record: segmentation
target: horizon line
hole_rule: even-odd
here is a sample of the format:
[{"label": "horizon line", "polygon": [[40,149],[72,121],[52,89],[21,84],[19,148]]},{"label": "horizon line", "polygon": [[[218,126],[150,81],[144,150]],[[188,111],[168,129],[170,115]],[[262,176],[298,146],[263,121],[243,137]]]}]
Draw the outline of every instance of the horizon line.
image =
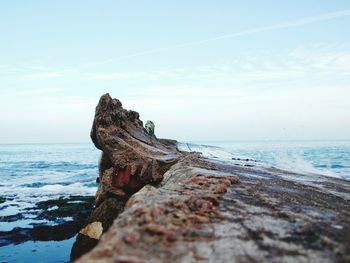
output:
[{"label": "horizon line", "polygon": [[[311,142],[332,141],[350,141],[350,138],[346,139],[257,139],[229,140],[219,139],[211,140],[213,139],[201,140],[175,140],[181,143],[190,143],[211,142],[238,142],[236,143],[243,142]],[[0,142],[0,145],[30,145],[61,144],[93,144],[93,142],[16,142],[4,143]],[[158,139],[162,139],[164,138],[160,138]]]}]

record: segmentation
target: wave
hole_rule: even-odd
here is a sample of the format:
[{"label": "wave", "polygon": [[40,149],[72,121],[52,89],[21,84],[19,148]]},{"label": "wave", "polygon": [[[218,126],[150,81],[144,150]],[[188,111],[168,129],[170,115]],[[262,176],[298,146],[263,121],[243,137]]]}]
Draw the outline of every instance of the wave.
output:
[{"label": "wave", "polygon": [[95,169],[97,168],[97,164],[82,163],[72,162],[54,162],[40,161],[36,161],[34,162],[8,162],[4,164],[9,165],[16,165],[20,164],[21,169],[22,168],[41,169],[60,170],[70,170],[91,169]]},{"label": "wave", "polygon": [[308,173],[321,175],[333,177],[342,178],[341,176],[334,172],[325,168],[330,168],[326,166],[324,167],[317,167],[316,165],[309,161],[305,160],[305,159],[302,154],[298,153],[277,152],[279,153],[277,153],[272,154],[273,158],[272,164],[277,167],[283,169],[289,170],[298,173],[304,174],[308,174]]},{"label": "wave", "polygon": [[234,159],[234,155],[225,149],[220,147],[207,145],[203,145],[190,143],[177,143],[177,148],[182,151],[193,152],[200,152],[204,157],[209,158],[219,159],[225,161],[232,160],[233,157]]},{"label": "wave", "polygon": [[12,162],[2,162],[1,161],[0,166],[8,170],[41,170],[62,171],[84,170],[93,169],[97,169],[97,164],[72,162],[58,162],[36,161],[32,162],[14,161],[16,162],[10,161]]},{"label": "wave", "polygon": [[79,182],[68,184],[48,184],[37,188],[29,187],[18,186],[2,187],[0,190],[2,191],[2,195],[6,197],[6,203],[0,204],[0,208],[3,205],[13,204],[18,205],[20,209],[27,205],[32,205],[38,202],[54,198],[58,198],[64,196],[94,196],[97,190],[97,185],[86,184]]},{"label": "wave", "polygon": [[[275,167],[281,169],[286,170],[305,175],[310,174],[315,174],[339,178],[347,179],[339,173],[333,170],[347,168],[346,166],[339,164],[327,164],[322,163],[324,157],[319,156],[315,159],[318,163],[312,162],[304,158],[305,154],[302,152],[282,150],[262,151],[256,150],[251,152],[252,156],[248,158],[246,153],[245,155],[239,154],[234,154],[234,149],[230,150],[223,147],[194,144],[192,143],[178,143],[179,150],[194,152],[201,152],[204,157],[217,160],[221,162],[228,162],[237,164],[237,160],[253,161],[254,166],[262,166]],[[256,162],[256,158],[261,159]]]},{"label": "wave", "polygon": [[44,195],[48,195],[52,194],[57,195],[55,194],[66,195],[95,195],[97,188],[97,187],[86,186],[85,184],[78,182],[75,183],[67,185],[57,184],[46,185],[39,188],[37,189]]}]

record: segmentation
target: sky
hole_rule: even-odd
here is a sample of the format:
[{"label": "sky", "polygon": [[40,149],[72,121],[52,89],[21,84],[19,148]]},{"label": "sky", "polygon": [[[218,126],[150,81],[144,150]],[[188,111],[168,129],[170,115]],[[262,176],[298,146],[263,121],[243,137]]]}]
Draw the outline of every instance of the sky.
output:
[{"label": "sky", "polygon": [[100,96],[107,92],[122,101],[124,107],[138,111],[142,121],[151,120],[156,124],[156,136],[184,141],[223,140],[332,140],[350,139],[350,0],[321,1],[317,0],[255,1],[198,1],[190,0],[168,1],[113,1],[65,0],[57,1],[23,0],[3,1],[0,5],[0,143],[39,143],[88,142],[95,108]]}]

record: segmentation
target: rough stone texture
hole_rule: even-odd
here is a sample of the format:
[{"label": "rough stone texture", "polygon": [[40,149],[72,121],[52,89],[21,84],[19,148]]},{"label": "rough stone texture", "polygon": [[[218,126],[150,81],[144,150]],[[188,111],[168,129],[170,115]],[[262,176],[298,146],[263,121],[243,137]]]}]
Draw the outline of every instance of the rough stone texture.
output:
[{"label": "rough stone texture", "polygon": [[103,230],[102,223],[97,221],[89,224],[80,231],[81,234],[85,235],[91,237],[89,238],[99,239],[102,234]]},{"label": "rough stone texture", "polygon": [[[124,195],[113,195],[116,200],[124,200],[125,205],[107,232],[103,234],[96,247],[76,261],[80,262],[259,262],[350,262],[350,182],[342,180],[314,175],[306,176],[276,169],[242,165],[238,166],[204,158],[197,153],[179,153],[175,148],[175,142],[170,140],[159,140],[155,143],[177,157],[175,164],[165,166],[166,174],[160,172],[155,168],[151,170],[158,176],[160,184],[148,184],[146,179],[140,189],[128,198],[124,189]],[[102,160],[100,178],[102,182],[105,176],[110,176],[108,165]],[[125,174],[130,174],[126,168],[118,182],[118,188],[124,181]],[[116,150],[122,161],[131,157],[122,157],[123,151]],[[144,178],[153,178],[151,174],[144,174]],[[120,141],[114,138],[111,142],[115,143]],[[117,157],[113,163],[118,166]],[[97,197],[102,194],[100,188]],[[134,159],[141,160],[142,156]]]},{"label": "rough stone texture", "polygon": [[126,204],[124,213],[120,214],[108,232],[103,237],[99,245],[87,257],[82,257],[80,262],[120,262],[127,259],[131,262],[141,262],[147,260],[151,262],[180,262],[189,257],[198,258],[204,256],[192,254],[194,250],[189,254],[188,245],[200,244],[213,241],[214,237],[213,223],[222,220],[222,215],[219,209],[220,200],[230,185],[238,183],[238,177],[234,175],[211,170],[193,157],[188,157],[173,166],[164,176],[164,180],[158,188],[147,185],[131,197]]},{"label": "rough stone texture", "polygon": [[[109,228],[113,221],[123,209],[125,203],[131,195],[139,190],[147,184],[154,185],[158,184],[163,178],[164,173],[174,164],[184,156],[176,149],[176,141],[168,140],[158,140],[154,134],[154,123],[149,121],[147,126],[148,130],[144,128],[137,112],[123,109],[122,104],[119,100],[111,98],[109,94],[106,94],[101,97],[96,109],[95,115],[91,131],[91,138],[96,147],[102,151],[99,167],[99,186],[96,195],[96,206],[91,215],[87,220],[85,227],[90,224],[96,221],[101,222],[104,233]],[[78,258],[89,250],[96,244],[96,240],[92,240],[86,233],[80,232],[72,249],[71,256],[72,261]]]},{"label": "rough stone texture", "polygon": [[259,262],[350,262],[350,182],[329,178],[318,181],[317,186],[285,179],[279,176],[281,171],[274,169],[259,169],[217,164],[213,167],[207,166],[203,160],[188,157],[172,167],[164,176],[163,182],[158,187],[146,186],[130,198],[123,213],[116,219],[108,232],[103,235],[98,246],[81,258],[80,262]]},{"label": "rough stone texture", "polygon": [[112,99],[109,94],[105,94],[101,98],[97,107],[91,133],[91,137],[96,147],[103,152],[100,163],[100,173],[99,178],[100,186],[96,198],[96,203],[99,204],[105,200],[108,195],[112,194],[116,196],[127,196],[137,191],[147,184],[155,184],[160,182],[164,173],[179,159],[181,155],[176,149],[176,147],[163,143],[147,133],[137,112],[124,110],[120,101],[116,99]]}]

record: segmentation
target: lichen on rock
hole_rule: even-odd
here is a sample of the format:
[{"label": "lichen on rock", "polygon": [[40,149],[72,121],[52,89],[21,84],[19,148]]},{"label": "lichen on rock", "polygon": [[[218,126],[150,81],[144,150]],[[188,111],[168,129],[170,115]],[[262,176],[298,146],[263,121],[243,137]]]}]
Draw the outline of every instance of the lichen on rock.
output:
[{"label": "lichen on rock", "polygon": [[153,138],[157,137],[155,135],[155,126],[153,122],[149,120],[148,120],[145,125],[145,128],[148,134]]}]

